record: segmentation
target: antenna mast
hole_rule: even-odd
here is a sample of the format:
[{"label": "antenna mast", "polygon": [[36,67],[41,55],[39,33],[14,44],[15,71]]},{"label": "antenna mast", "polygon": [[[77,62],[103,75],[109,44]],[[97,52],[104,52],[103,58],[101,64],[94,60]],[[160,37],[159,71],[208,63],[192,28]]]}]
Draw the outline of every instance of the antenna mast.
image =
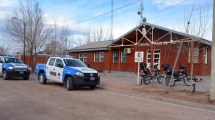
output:
[{"label": "antenna mast", "polygon": [[140,23],[140,24],[147,21],[146,20],[146,19],[143,15],[144,8],[143,4],[143,0],[141,0],[140,7],[140,8],[137,13],[139,15],[140,15],[141,20]]}]

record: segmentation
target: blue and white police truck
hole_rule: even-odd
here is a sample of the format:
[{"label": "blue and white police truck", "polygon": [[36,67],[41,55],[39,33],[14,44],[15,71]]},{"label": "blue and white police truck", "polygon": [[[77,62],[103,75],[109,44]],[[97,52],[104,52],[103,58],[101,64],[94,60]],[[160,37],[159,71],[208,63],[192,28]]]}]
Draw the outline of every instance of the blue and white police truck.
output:
[{"label": "blue and white police truck", "polygon": [[41,84],[45,84],[50,81],[55,82],[62,83],[64,87],[66,87],[68,91],[72,90],[75,87],[80,87],[84,86],[89,87],[92,89],[95,89],[96,87],[100,82],[100,78],[99,73],[95,70],[86,66],[81,60],[68,57],[50,57],[47,62],[46,64],[37,64],[36,67],[35,73],[38,77],[38,79]]},{"label": "blue and white police truck", "polygon": [[2,74],[3,79],[6,80],[10,79],[10,78],[15,76],[16,77],[21,77],[26,80],[28,80],[30,75],[30,70],[28,66],[29,65],[24,64],[21,59],[11,56],[0,56],[0,74]]}]

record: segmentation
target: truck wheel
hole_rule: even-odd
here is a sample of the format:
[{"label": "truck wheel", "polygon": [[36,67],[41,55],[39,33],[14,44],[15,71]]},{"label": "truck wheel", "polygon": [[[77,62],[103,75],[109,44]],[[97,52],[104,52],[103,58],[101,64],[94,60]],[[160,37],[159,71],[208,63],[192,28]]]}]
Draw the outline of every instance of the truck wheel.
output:
[{"label": "truck wheel", "polygon": [[42,84],[46,84],[47,83],[47,79],[45,78],[44,73],[40,73],[39,76],[39,82]]},{"label": "truck wheel", "polygon": [[4,80],[8,80],[9,77],[8,76],[6,70],[3,70],[3,78]]},{"label": "truck wheel", "polygon": [[91,87],[90,85],[90,89],[92,89],[92,90],[96,88],[96,85],[92,85]]},{"label": "truck wheel", "polygon": [[25,80],[29,80],[29,76],[25,77],[22,78]]},{"label": "truck wheel", "polygon": [[71,91],[73,88],[73,78],[71,77],[67,77],[66,80],[66,87],[68,91]]}]

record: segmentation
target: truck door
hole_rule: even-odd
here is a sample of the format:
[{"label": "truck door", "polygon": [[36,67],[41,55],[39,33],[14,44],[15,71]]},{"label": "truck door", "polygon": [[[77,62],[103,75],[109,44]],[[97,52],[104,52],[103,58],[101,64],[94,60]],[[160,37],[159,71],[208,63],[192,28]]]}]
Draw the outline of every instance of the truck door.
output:
[{"label": "truck door", "polygon": [[63,73],[63,69],[64,65],[62,60],[60,59],[56,59],[55,66],[55,70],[56,74],[55,79],[56,82],[63,83],[62,77]]},{"label": "truck door", "polygon": [[0,73],[2,73],[3,60],[3,57],[0,57]]},{"label": "truck door", "polygon": [[46,66],[46,74],[48,79],[50,80],[54,80],[54,78],[55,78],[57,74],[56,74],[54,65],[55,59],[56,58],[50,58],[50,60],[49,60],[47,65]]}]

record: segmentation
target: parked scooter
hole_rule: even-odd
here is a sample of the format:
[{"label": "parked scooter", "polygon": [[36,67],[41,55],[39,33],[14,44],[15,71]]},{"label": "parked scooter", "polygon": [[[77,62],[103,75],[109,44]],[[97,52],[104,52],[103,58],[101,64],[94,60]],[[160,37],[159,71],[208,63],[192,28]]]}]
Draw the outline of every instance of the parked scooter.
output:
[{"label": "parked scooter", "polygon": [[161,75],[160,74],[160,70],[158,68],[158,64],[154,65],[152,70],[149,68],[147,68],[147,64],[143,62],[143,63],[140,64],[141,72],[140,74],[141,78],[141,84],[142,82],[147,85],[151,83],[149,82],[153,79],[157,79],[158,83],[161,83],[159,84],[163,83],[163,80]]}]

